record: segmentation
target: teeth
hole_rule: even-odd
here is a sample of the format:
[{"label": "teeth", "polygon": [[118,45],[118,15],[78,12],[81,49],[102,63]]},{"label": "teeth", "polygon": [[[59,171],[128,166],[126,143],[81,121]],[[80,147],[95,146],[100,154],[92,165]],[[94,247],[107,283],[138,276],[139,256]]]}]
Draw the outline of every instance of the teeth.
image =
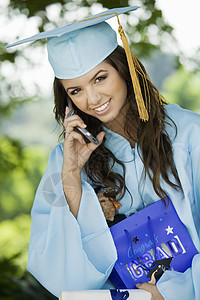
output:
[{"label": "teeth", "polygon": [[108,105],[109,104],[109,100],[107,103],[96,109],[94,110],[100,111],[104,110]]}]

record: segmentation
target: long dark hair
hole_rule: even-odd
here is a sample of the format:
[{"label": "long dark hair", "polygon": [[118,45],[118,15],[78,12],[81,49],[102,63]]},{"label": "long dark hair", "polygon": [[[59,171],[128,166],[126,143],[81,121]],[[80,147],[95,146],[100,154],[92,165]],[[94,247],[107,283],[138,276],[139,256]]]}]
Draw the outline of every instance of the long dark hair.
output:
[{"label": "long dark hair", "polygon": [[[110,64],[118,71],[120,76],[126,81],[127,87],[127,97],[126,102],[130,104],[125,119],[124,133],[128,136],[130,140],[135,140],[135,136],[132,132],[136,131],[137,135],[137,146],[144,165],[143,179],[148,175],[153,185],[155,192],[162,200],[167,195],[161,186],[160,182],[161,176],[165,182],[175,189],[182,188],[179,180],[176,169],[173,162],[173,155],[171,142],[168,134],[165,129],[165,125],[168,117],[165,110],[166,103],[159,93],[156,87],[155,87],[148,78],[147,83],[150,95],[150,100],[148,104],[149,118],[148,122],[141,121],[139,117],[130,75],[125,53],[123,47],[119,46],[104,60]],[[99,147],[92,153],[84,168],[87,175],[96,185],[105,187],[107,191],[106,195],[112,197],[118,196],[118,201],[122,199],[126,191],[130,193],[125,182],[125,162],[118,160],[115,156],[109,149],[105,147],[106,135],[103,141]],[[60,80],[55,77],[54,84],[54,90],[55,104],[54,111],[57,122],[62,125],[65,115],[65,109],[67,105],[66,97],[68,96]],[[104,129],[101,121],[80,111],[76,105],[73,105],[76,112],[87,125],[87,129],[95,136]],[[123,176],[117,173],[113,172],[112,167],[116,162],[123,168]],[[139,71],[138,76],[144,99],[145,97],[145,91],[142,78]],[[169,177],[170,170],[178,184],[174,184]],[[146,71],[141,62],[137,60],[140,66],[147,77]],[[63,131],[60,137],[65,137]]]}]

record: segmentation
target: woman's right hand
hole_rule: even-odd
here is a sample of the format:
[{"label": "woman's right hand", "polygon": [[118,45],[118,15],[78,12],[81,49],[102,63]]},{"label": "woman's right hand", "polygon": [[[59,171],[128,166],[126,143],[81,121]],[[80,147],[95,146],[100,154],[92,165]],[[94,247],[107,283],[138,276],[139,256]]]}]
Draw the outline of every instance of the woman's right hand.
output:
[{"label": "woman's right hand", "polygon": [[66,107],[64,123],[65,130],[65,134],[63,154],[63,172],[73,174],[80,174],[82,169],[89,158],[91,154],[101,143],[104,137],[105,132],[101,132],[97,135],[96,139],[98,140],[99,144],[97,145],[91,142],[87,144],[84,139],[82,134],[74,130],[77,125],[82,128],[86,128],[86,126],[78,115],[72,115],[67,117],[70,108]]}]

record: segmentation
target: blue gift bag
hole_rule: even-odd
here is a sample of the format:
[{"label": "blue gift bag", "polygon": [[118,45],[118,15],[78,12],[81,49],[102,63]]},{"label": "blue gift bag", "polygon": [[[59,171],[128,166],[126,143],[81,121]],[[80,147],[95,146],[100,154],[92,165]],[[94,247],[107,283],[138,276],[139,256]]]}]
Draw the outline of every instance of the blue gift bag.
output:
[{"label": "blue gift bag", "polygon": [[162,275],[165,270],[173,270],[183,272],[191,266],[193,256],[198,253],[185,226],[181,221],[177,214],[175,209],[170,199],[166,198],[166,207],[162,199],[150,205],[144,209],[131,216],[111,227],[110,230],[114,240],[118,255],[118,259],[111,274],[110,278],[118,288],[134,288],[136,284],[144,282],[155,283]]}]

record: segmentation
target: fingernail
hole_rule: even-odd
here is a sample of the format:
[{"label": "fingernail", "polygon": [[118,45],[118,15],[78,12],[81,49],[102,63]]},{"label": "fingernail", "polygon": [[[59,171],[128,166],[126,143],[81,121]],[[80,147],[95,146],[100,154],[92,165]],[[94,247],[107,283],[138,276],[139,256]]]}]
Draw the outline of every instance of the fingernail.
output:
[{"label": "fingernail", "polygon": [[83,121],[81,124],[82,127],[87,127],[87,126]]},{"label": "fingernail", "polygon": [[143,284],[138,283],[137,285],[136,283],[136,286],[137,288],[141,286]]}]

